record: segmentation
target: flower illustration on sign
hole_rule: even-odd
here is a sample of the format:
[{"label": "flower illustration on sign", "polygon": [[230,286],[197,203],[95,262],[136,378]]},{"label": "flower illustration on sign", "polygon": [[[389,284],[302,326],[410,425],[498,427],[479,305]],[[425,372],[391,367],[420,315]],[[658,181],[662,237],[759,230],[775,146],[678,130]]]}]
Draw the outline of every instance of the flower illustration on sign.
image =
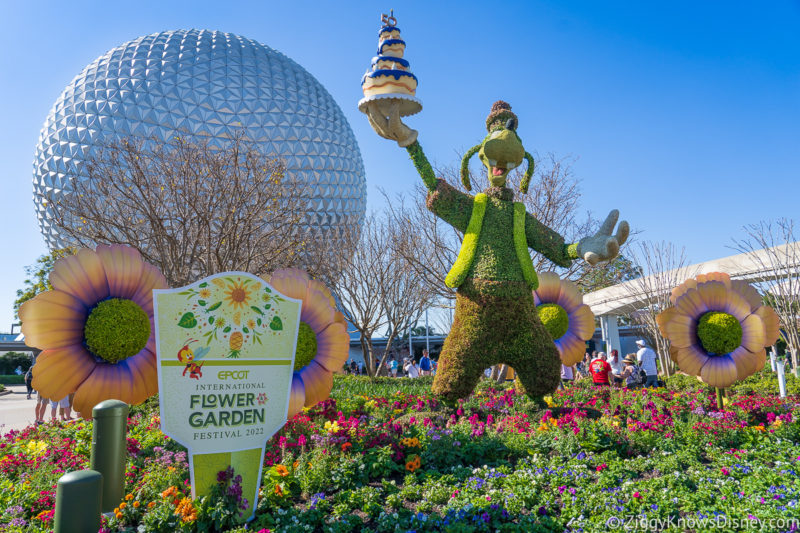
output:
[{"label": "flower illustration on sign", "polygon": [[178,327],[188,330],[208,347],[214,342],[224,343],[225,357],[233,359],[240,358],[249,346],[263,345],[263,336],[274,335],[283,330],[283,319],[273,308],[273,303],[285,301],[280,296],[275,294],[269,286],[249,278],[232,274],[201,283],[195,288],[189,288],[178,293],[186,297],[186,306],[176,317]]}]

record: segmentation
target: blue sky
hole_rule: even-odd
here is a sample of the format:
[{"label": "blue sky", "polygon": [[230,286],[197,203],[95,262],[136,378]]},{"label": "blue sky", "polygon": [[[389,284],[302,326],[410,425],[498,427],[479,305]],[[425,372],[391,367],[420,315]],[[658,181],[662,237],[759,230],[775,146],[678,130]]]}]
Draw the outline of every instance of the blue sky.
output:
[{"label": "blue sky", "polygon": [[53,102],[72,78],[102,53],[138,36],[168,29],[205,28],[237,33],[275,48],[298,62],[325,85],[344,112],[358,140],[366,168],[369,208],[381,207],[380,186],[391,193],[411,192],[418,178],[404,151],[375,135],[355,105],[360,97],[360,79],[375,52],[380,13],[393,7],[407,45],[406,56],[419,80],[418,97],[423,101],[424,111],[406,121],[420,132],[420,141],[432,163],[450,166],[485,133],[483,123],[493,101],[504,98],[520,118],[519,134],[529,151],[575,157],[574,172],[582,182],[582,208],[600,216],[617,207],[644,239],[671,241],[685,248],[692,263],[729,255],[731,238],[740,236],[742,225],[780,216],[797,217],[800,184],[800,2],[641,2],[399,2],[210,2],[206,1],[66,2],[2,2],[4,29],[0,36],[0,167],[4,188],[0,199],[5,257],[0,264],[0,332],[9,330],[14,294],[24,281],[24,267],[46,251],[37,227],[32,200],[32,161],[38,134]]}]

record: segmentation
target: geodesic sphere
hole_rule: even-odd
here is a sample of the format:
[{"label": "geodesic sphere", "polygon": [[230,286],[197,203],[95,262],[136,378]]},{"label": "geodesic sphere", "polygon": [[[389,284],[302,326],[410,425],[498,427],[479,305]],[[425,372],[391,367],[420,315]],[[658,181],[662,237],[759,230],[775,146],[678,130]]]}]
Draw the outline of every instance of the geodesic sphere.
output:
[{"label": "geodesic sphere", "polygon": [[85,166],[102,144],[133,138],[166,140],[177,133],[204,138],[211,145],[224,146],[229,138],[241,132],[266,155],[280,157],[294,176],[310,190],[304,227],[334,237],[344,225],[362,223],[366,208],[366,188],[363,164],[356,139],[343,113],[326,89],[305,69],[281,53],[255,41],[234,34],[204,30],[176,30],[140,37],[114,48],[87,66],[64,90],[47,117],[35,153],[33,178],[34,200],[40,230],[50,248],[65,245],[51,225],[50,204],[72,190],[72,181],[86,179]]}]

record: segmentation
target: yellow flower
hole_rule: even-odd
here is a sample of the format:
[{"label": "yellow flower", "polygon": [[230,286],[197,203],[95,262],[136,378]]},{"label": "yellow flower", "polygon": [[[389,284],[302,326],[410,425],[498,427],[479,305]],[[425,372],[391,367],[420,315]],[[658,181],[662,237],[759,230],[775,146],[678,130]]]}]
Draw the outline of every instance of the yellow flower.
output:
[{"label": "yellow flower", "polygon": [[324,429],[329,433],[334,433],[340,430],[341,429],[337,421],[326,421],[324,425]]},{"label": "yellow flower", "polygon": [[282,477],[285,477],[289,475],[289,472],[287,468],[283,465],[279,464],[275,468],[277,474]]},{"label": "yellow flower", "polygon": [[47,449],[47,444],[43,441],[31,441],[27,444],[26,449],[27,453],[33,457],[37,457],[45,453]]},{"label": "yellow flower", "polygon": [[200,298],[208,299],[211,295],[211,293],[209,289],[208,288],[204,288],[199,291],[199,294]]},{"label": "yellow flower", "polygon": [[553,401],[551,396],[546,396],[543,398],[548,407],[553,407],[554,405]]},{"label": "yellow flower", "polygon": [[232,307],[235,309],[240,309],[250,305],[250,297],[254,291],[245,281],[241,281],[237,279],[237,281],[230,281],[226,288],[224,300]]}]

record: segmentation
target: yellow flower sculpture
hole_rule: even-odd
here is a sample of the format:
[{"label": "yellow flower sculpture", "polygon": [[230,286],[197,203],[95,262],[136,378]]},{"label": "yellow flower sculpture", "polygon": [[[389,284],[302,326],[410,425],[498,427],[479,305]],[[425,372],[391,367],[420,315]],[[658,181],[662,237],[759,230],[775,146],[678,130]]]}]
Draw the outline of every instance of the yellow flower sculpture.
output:
[{"label": "yellow flower sculpture", "polygon": [[558,275],[552,272],[539,273],[539,286],[534,292],[534,300],[540,319],[554,340],[563,364],[569,366],[576,364],[583,358],[585,351],[585,342],[593,336],[595,329],[594,316],[588,305],[583,304],[582,296],[576,285],[570,281],[560,279]]},{"label": "yellow flower sculpture", "polygon": [[346,323],[342,314],[336,310],[332,294],[323,283],[311,279],[306,272],[296,269],[283,269],[277,271],[267,280],[273,287],[286,296],[302,300],[301,318],[290,398],[288,417],[291,418],[305,407],[310,407],[328,398],[332,389],[333,380],[332,373],[341,370],[348,356],[350,339],[346,329]]},{"label": "yellow flower sculpture", "polygon": [[660,313],[657,318],[661,334],[671,342],[670,357],[687,374],[699,376],[704,382],[714,387],[724,388],[751,375],[763,367],[766,359],[765,347],[774,343],[779,335],[779,318],[771,307],[762,305],[762,299],[756,290],[744,281],[733,280],[725,273],[709,273],[690,279],[672,290],[670,301],[673,306]]},{"label": "yellow flower sculpture", "polygon": [[133,404],[140,403],[158,391],[157,383],[152,290],[166,288],[166,279],[155,267],[142,261],[138,250],[122,245],[100,246],[96,250],[82,249],[73,256],[62,258],[56,263],[49,278],[54,290],[41,293],[20,308],[19,314],[26,343],[42,350],[33,369],[33,387],[45,397],[58,401],[74,392],[74,409],[85,418],[90,418],[93,407],[105,399],[116,399]]}]

